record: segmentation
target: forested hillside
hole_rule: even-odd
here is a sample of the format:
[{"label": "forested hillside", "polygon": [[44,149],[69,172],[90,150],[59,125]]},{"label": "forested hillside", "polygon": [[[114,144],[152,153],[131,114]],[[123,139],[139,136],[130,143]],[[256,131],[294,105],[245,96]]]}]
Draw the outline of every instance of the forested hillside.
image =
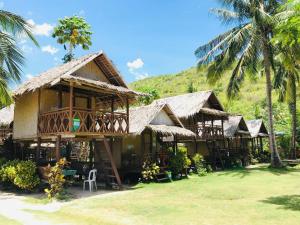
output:
[{"label": "forested hillside", "polygon": [[[209,85],[206,79],[206,69],[204,68],[198,72],[196,68],[191,68],[176,74],[171,74],[152,77],[134,82],[130,84],[130,87],[141,92],[148,89],[156,89],[158,92],[160,97],[166,97],[186,93],[194,89],[194,91],[209,90],[214,90],[226,110],[229,112],[237,114],[242,114],[246,119],[263,118],[267,124],[266,100],[265,87],[265,78],[262,77],[255,79],[246,78],[238,96],[231,100],[228,100],[226,93],[227,86],[230,75],[229,74],[223,77],[223,79],[213,86]],[[278,94],[274,91],[273,97],[275,124],[276,131],[284,131],[287,136],[290,132],[290,117],[288,107],[285,103],[278,103]]]}]

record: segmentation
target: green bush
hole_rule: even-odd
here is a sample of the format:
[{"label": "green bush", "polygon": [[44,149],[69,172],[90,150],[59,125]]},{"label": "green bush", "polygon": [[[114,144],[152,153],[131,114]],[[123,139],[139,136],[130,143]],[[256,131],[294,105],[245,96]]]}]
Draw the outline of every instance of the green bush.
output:
[{"label": "green bush", "polygon": [[34,162],[30,161],[26,161],[12,160],[13,161],[9,161],[3,165],[0,171],[0,181],[5,184],[8,185],[13,185],[18,188],[24,190],[28,190],[30,191],[36,187],[40,182],[36,170],[36,165]]},{"label": "green bush", "polygon": [[206,176],[208,172],[211,172],[212,170],[210,166],[211,165],[207,166],[206,165],[205,161],[203,157],[203,156],[197,153],[197,154],[194,155],[193,159],[196,169],[196,173],[200,176]]},{"label": "green bush", "polygon": [[0,180],[5,184],[13,184],[14,180],[16,176],[16,165],[21,161],[17,160],[12,160],[7,162],[3,165],[2,166],[0,172]]},{"label": "green bush", "polygon": [[187,156],[187,148],[185,147],[179,147],[176,153],[175,153],[171,150],[169,151],[170,157],[170,161],[169,166],[171,171],[173,175],[177,175],[181,173],[184,170],[182,169],[187,169],[191,165],[191,161]]},{"label": "green bush", "polygon": [[36,169],[37,171],[36,165],[34,162],[30,161],[21,161],[16,165],[15,169],[16,175],[14,179],[14,184],[21,189],[26,190],[31,190],[35,188],[40,182],[40,180],[37,174]]},{"label": "green bush", "polygon": [[159,165],[158,167],[157,164],[150,161],[151,160],[147,160],[143,163],[142,168],[142,176],[143,180],[148,181],[150,181],[154,180],[155,177],[160,171]]}]

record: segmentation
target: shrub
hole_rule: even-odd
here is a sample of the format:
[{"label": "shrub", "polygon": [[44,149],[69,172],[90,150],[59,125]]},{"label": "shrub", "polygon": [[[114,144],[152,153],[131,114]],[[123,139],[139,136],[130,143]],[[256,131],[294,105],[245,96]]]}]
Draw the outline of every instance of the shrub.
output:
[{"label": "shrub", "polygon": [[14,179],[14,184],[21,189],[26,190],[31,190],[35,188],[40,182],[40,180],[36,172],[36,165],[34,162],[30,161],[21,161],[15,166],[16,175]]},{"label": "shrub", "polygon": [[182,169],[187,169],[191,165],[191,161],[187,156],[187,149],[184,147],[179,147],[176,153],[172,153],[174,152],[170,151],[170,161],[169,166],[171,171],[173,175],[177,175],[181,173],[184,170]]},{"label": "shrub", "polygon": [[197,154],[194,155],[193,159],[196,169],[196,173],[200,176],[206,176],[208,172],[211,172],[212,170],[209,164],[209,168],[206,167],[206,164],[204,159],[203,156],[197,153]]},{"label": "shrub", "polygon": [[0,174],[0,178],[1,182],[5,183],[6,184],[13,184],[14,180],[14,179],[16,176],[16,165],[21,161],[17,160],[12,160],[7,162],[1,167]]},{"label": "shrub", "polygon": [[36,170],[36,165],[34,162],[30,161],[26,161],[12,160],[13,161],[9,161],[3,165],[0,171],[0,180],[5,184],[11,184],[23,190],[27,190],[30,191],[36,187],[40,182]]},{"label": "shrub", "polygon": [[48,180],[50,187],[50,189],[45,189],[45,193],[46,193],[48,198],[51,199],[55,197],[57,197],[61,195],[63,191],[63,187],[66,181],[64,177],[63,170],[64,167],[67,163],[66,159],[64,158],[58,161],[54,167],[52,167],[48,176]]},{"label": "shrub", "polygon": [[147,160],[143,163],[142,168],[142,176],[143,180],[148,181],[150,181],[154,180],[155,177],[160,171],[159,165],[158,167],[157,164],[150,161],[151,160]]}]

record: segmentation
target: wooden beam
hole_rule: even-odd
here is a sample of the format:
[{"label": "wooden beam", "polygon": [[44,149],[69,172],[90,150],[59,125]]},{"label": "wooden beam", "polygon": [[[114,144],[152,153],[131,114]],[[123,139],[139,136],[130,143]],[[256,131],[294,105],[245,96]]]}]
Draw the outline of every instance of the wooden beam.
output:
[{"label": "wooden beam", "polygon": [[110,160],[112,168],[118,184],[121,189],[122,187],[122,185],[120,177],[115,163],[112,155],[110,147],[106,138],[104,136],[103,142],[104,140],[104,143],[105,149]]},{"label": "wooden beam", "polygon": [[58,93],[58,103],[57,107],[60,109],[62,108],[62,86],[59,86],[58,90],[59,88]]},{"label": "wooden beam", "polygon": [[58,135],[56,141],[55,155],[57,163],[59,161],[61,157],[60,154],[60,147],[61,137],[62,136]]},{"label": "wooden beam", "polygon": [[73,112],[73,83],[70,83],[70,87],[69,100],[69,132],[72,132],[73,128],[73,114],[72,116]]}]

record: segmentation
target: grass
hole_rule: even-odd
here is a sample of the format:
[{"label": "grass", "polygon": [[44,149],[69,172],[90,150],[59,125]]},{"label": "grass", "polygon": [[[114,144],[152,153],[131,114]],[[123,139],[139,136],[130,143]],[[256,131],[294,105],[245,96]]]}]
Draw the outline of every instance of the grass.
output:
[{"label": "grass", "polygon": [[[0,216],[0,225],[21,225],[21,224],[14,220],[8,218],[1,215]],[[5,206],[0,206],[3,207]]]},{"label": "grass", "polygon": [[90,198],[74,200],[64,205],[59,211],[51,213],[47,213],[39,211],[32,212],[43,220],[47,219],[54,223],[75,224],[172,224],[218,224],[231,225],[235,224],[252,225],[265,224],[263,225],[290,224],[298,224],[300,220],[300,169],[283,169],[281,170],[271,169],[265,166],[258,168],[237,170],[213,173],[205,177],[192,176],[188,179],[169,183],[139,184],[132,190],[103,195],[95,196]]}]

